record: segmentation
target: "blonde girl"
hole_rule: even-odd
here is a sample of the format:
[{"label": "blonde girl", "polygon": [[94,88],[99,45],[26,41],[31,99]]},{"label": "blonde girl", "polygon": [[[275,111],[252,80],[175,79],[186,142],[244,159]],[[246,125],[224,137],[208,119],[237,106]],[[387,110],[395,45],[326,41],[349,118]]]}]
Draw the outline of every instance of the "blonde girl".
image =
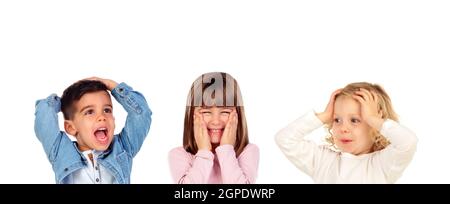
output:
[{"label": "blonde girl", "polygon": [[[331,96],[325,111],[319,113],[309,112],[276,134],[276,142],[283,153],[295,166],[310,176],[317,183],[394,183],[401,175],[412,159],[416,149],[417,141],[415,134],[405,127],[399,124],[397,116],[393,109],[390,98],[381,86],[364,82],[349,84],[342,89],[336,90]],[[303,138],[315,129],[326,126],[330,134],[327,138],[331,145],[319,146]]]}]

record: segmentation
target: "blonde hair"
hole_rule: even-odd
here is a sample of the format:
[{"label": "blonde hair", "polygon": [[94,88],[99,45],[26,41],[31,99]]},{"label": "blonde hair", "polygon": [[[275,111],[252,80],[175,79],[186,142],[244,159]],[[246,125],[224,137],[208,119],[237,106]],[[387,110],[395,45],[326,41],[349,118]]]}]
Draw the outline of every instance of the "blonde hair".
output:
[{"label": "blonde hair", "polygon": [[[340,93],[336,95],[336,99],[343,96],[348,97],[352,97],[355,93],[361,89],[365,89],[376,94],[378,97],[378,109],[382,115],[382,119],[390,119],[398,122],[398,117],[393,108],[390,98],[386,92],[381,86],[377,84],[373,84],[365,82],[357,82],[355,83],[351,83],[344,87]],[[375,151],[381,150],[388,146],[391,143],[378,131],[372,128],[370,135],[374,137],[374,144],[372,148],[372,152]],[[332,122],[326,125],[327,129],[329,133],[325,140],[333,146],[335,146],[331,131],[332,126]]]},{"label": "blonde hair", "polygon": [[206,73],[198,77],[193,83],[190,89],[187,100],[185,114],[183,140],[183,146],[186,151],[192,154],[196,154],[198,150],[194,135],[193,124],[193,118],[195,107],[210,107],[214,106],[219,107],[236,107],[238,122],[236,137],[236,142],[234,148],[237,157],[239,156],[249,142],[247,126],[243,103],[239,86],[236,80],[229,74],[221,72],[213,72],[209,73]]}]

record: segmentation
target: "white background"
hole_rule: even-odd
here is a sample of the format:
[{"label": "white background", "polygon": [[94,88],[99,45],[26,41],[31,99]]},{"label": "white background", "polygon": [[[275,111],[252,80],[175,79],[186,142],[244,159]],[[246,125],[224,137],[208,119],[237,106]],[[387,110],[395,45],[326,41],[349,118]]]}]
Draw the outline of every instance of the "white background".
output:
[{"label": "white background", "polygon": [[[450,183],[449,140],[448,120],[450,100],[448,88],[450,87],[448,70],[450,66],[450,4],[446,1],[317,1],[243,1],[210,1],[80,1],[67,2],[59,1],[1,1],[0,6],[0,158],[0,183],[54,183],[54,173],[33,130],[35,101],[52,93],[60,95],[65,88],[81,78],[97,76],[125,82],[145,95],[154,114],[150,132],[134,162],[131,183],[172,183],[168,166],[167,154],[170,149],[182,144],[183,121],[186,96],[189,88],[194,79],[204,72],[219,71],[228,72],[238,80],[242,90],[251,142],[257,144],[261,149],[258,183],[312,183],[311,179],[291,164],[281,153],[275,144],[274,137],[277,131],[310,109],[323,110],[331,92],[352,82],[367,81],[382,84],[390,95],[402,123],[414,131],[419,139],[417,154],[397,183]],[[126,115],[121,107],[115,103],[116,133],[122,127]]]}]

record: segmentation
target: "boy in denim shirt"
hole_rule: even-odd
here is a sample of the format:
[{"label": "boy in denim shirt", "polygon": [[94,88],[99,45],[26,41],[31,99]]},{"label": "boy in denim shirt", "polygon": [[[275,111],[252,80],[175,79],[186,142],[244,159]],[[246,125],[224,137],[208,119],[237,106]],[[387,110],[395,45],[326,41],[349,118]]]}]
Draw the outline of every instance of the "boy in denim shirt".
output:
[{"label": "boy in denim shirt", "polygon": [[[36,102],[35,123],[35,133],[42,144],[55,173],[56,183],[92,183],[96,184],[105,183],[116,183],[121,184],[130,183],[130,177],[133,157],[137,154],[147,135],[151,124],[151,112],[143,95],[133,89],[124,83],[118,84],[112,80],[93,77],[75,83],[66,89],[61,98],[54,94]],[[114,135],[115,125],[111,98],[108,90],[128,113],[125,126],[118,135]],[[65,119],[64,128],[67,133],[74,136],[77,141],[71,141],[65,132],[59,130],[58,111],[62,111]]]}]

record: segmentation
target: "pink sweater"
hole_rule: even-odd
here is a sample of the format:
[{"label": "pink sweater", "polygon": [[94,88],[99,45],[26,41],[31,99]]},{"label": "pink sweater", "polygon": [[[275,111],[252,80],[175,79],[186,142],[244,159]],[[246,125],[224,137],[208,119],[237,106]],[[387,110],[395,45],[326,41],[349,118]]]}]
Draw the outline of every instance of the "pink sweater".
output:
[{"label": "pink sweater", "polygon": [[259,150],[257,146],[253,144],[248,144],[237,159],[234,149],[232,145],[223,145],[216,148],[214,155],[211,151],[199,150],[196,155],[186,152],[182,146],[174,149],[169,152],[169,163],[173,179],[176,183],[193,184],[220,184],[224,183],[231,184],[244,184],[255,183],[259,160]]}]

